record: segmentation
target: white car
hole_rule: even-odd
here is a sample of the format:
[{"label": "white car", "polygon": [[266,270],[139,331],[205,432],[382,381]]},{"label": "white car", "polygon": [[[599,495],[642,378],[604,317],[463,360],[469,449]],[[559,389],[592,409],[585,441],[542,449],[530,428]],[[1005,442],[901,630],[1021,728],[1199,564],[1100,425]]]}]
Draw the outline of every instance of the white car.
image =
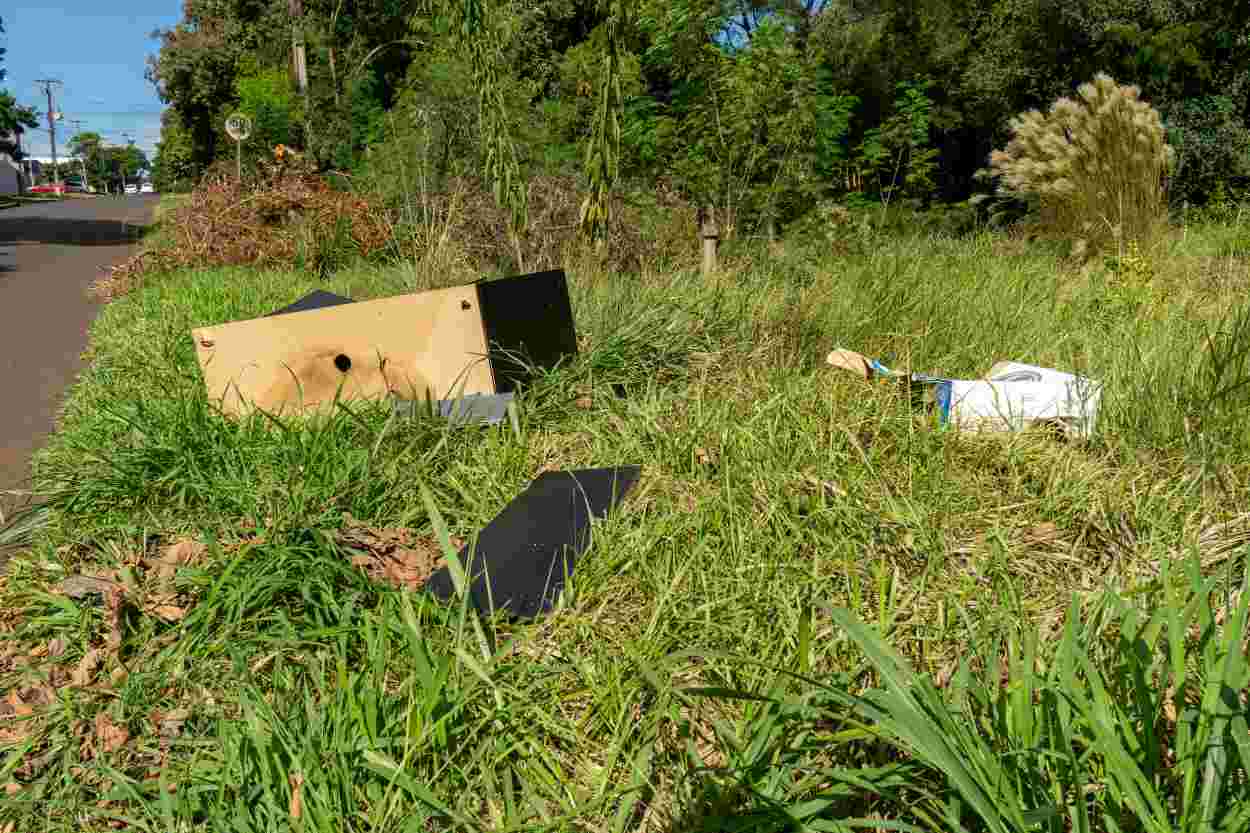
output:
[{"label": "white car", "polygon": [[148,194],[155,193],[152,183],[148,182],[144,182],[140,188],[140,193]]},{"label": "white car", "polygon": [[139,194],[139,185],[131,183],[125,186],[125,193],[130,194]]}]

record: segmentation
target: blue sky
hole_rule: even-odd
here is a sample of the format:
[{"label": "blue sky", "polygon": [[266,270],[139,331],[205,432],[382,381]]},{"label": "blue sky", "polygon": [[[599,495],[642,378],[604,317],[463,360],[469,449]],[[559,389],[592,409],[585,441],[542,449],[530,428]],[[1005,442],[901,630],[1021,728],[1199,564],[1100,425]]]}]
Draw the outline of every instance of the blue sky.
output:
[{"label": "blue sky", "polygon": [[[159,42],[148,37],[154,29],[172,26],[181,18],[181,0],[125,0],[119,3],[106,3],[99,0],[29,0],[14,7],[0,7],[5,32],[1,44],[8,49],[3,61],[8,74],[4,85],[20,103],[33,106],[42,114],[47,111],[46,99],[33,81],[38,78],[58,78],[64,84],[54,90],[56,108],[64,112],[66,121],[76,119],[83,121],[82,129],[99,132],[111,143],[124,144],[123,132],[129,132],[150,157],[158,140],[162,105],[152,85],[144,80],[145,58],[159,49]],[[46,121],[41,120],[42,131],[28,131],[23,139],[28,155],[45,156],[50,152]],[[77,127],[63,122],[57,128],[58,153]]]}]

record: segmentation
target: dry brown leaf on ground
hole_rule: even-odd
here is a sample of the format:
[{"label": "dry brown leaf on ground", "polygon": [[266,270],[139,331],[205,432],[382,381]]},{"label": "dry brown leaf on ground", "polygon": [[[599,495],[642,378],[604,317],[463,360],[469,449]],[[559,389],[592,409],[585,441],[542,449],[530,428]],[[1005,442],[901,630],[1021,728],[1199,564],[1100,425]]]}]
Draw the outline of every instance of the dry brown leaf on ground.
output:
[{"label": "dry brown leaf on ground", "polygon": [[63,655],[67,647],[66,639],[58,637],[50,641],[47,647],[47,655],[52,658],[58,658]]},{"label": "dry brown leaf on ground", "polygon": [[367,550],[376,553],[388,553],[399,547],[407,546],[415,536],[413,530],[403,527],[377,527],[366,524],[345,513],[343,527],[335,534],[338,542],[350,548]]},{"label": "dry brown leaf on ground", "polygon": [[191,709],[180,708],[165,712],[154,709],[149,718],[154,726],[159,737],[165,740],[176,738],[180,734],[186,721],[191,716]]},{"label": "dry brown leaf on ground", "polygon": [[364,524],[346,515],[344,526],[337,534],[338,542],[355,553],[351,556],[351,564],[364,570],[373,580],[408,589],[419,589],[443,564],[442,550],[431,537],[418,537],[411,529],[399,527],[375,527]]},{"label": "dry brown leaf on ground", "polygon": [[40,685],[19,689],[20,698],[26,704],[32,707],[40,707],[47,706],[57,701],[56,691],[45,686]]},{"label": "dry brown leaf on ground", "polygon": [[109,754],[122,747],[129,741],[130,737],[128,730],[123,726],[113,722],[106,712],[101,711],[97,714],[94,724],[95,735],[100,743],[102,753]]},{"label": "dry brown leaf on ground", "polygon": [[171,604],[156,605],[151,609],[154,614],[165,621],[174,622],[181,621],[186,615],[187,609]]},{"label": "dry brown leaf on ground", "polygon": [[3,713],[13,717],[20,718],[27,717],[33,714],[34,710],[33,706],[25,702],[16,689],[12,689],[9,693],[6,699]]},{"label": "dry brown leaf on ground", "polygon": [[77,687],[84,687],[90,685],[96,671],[104,661],[105,654],[102,650],[93,648],[88,650],[79,662],[71,676],[70,685]]},{"label": "dry brown leaf on ground", "polygon": [[79,599],[94,594],[107,597],[118,585],[114,575],[110,573],[96,575],[86,574],[70,576],[63,580],[59,587],[60,593],[74,599]]},{"label": "dry brown leaf on ground", "polygon": [[292,820],[299,820],[302,815],[302,788],[303,778],[300,773],[290,773],[289,780],[292,790],[289,808],[289,815]]},{"label": "dry brown leaf on ground", "polygon": [[[20,701],[15,692],[10,692],[9,696],[0,702],[0,745],[8,745],[20,741],[26,737],[26,722],[18,719],[28,715],[19,713],[18,708]],[[26,704],[21,704],[24,708]]]},{"label": "dry brown leaf on ground", "polygon": [[191,539],[181,539],[164,548],[158,560],[164,563],[179,565],[195,563],[208,552],[208,546],[202,542]]},{"label": "dry brown leaf on ground", "polygon": [[419,589],[443,563],[442,554],[431,540],[428,546],[418,549],[405,549],[394,552],[385,560],[384,575],[393,583],[409,589]]},{"label": "dry brown leaf on ground", "polygon": [[123,614],[126,602],[126,596],[124,588],[119,585],[114,587],[107,597],[106,603],[109,632],[106,640],[106,644],[110,652],[115,653],[120,650],[124,638],[123,629]]},{"label": "dry brown leaf on ground", "polygon": [[174,593],[162,593],[148,596],[145,600],[143,607],[145,613],[169,622],[175,622],[180,621],[187,615],[188,609],[178,603],[178,596]]},{"label": "dry brown leaf on ground", "polygon": [[444,562],[441,551],[432,540],[417,542],[421,546],[404,548],[385,554],[358,555],[352,558],[353,565],[362,568],[375,581],[387,583],[406,589],[417,589],[423,586],[433,573],[442,567]]},{"label": "dry brown leaf on ground", "polygon": [[163,548],[158,556],[149,562],[149,567],[154,567],[157,580],[161,582],[171,581],[175,576],[179,567],[193,564],[204,556],[208,550],[207,545],[199,541],[184,538],[178,540],[172,544]]}]

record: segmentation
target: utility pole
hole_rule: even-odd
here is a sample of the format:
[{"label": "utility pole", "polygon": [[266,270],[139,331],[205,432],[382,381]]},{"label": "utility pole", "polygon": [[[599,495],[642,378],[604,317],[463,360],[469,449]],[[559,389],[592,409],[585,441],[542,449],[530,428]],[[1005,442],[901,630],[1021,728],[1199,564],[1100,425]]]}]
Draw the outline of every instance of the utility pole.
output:
[{"label": "utility pole", "polygon": [[53,87],[62,84],[61,80],[51,79],[36,79],[35,83],[43,88],[47,98],[48,106],[47,114],[49,130],[52,162],[54,181],[59,182],[59,174],[57,162],[55,116],[56,115],[53,102]]},{"label": "utility pole", "polygon": [[19,123],[14,131],[17,149],[18,171],[18,188],[19,194],[24,193],[27,187],[25,183],[26,176],[26,172],[22,164],[23,159],[22,142],[23,131],[22,127]]}]

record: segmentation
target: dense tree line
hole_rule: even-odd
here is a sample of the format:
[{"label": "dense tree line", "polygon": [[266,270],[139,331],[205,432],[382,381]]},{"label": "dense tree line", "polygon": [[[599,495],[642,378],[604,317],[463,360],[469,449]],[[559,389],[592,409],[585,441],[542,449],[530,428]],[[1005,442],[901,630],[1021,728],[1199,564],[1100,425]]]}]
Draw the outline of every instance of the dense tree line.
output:
[{"label": "dense tree line", "polygon": [[[6,90],[0,90],[0,153],[6,153],[15,161],[24,158],[25,154],[20,146],[19,137],[24,131],[38,126],[37,114],[33,109],[18,104],[14,96]],[[7,79],[7,69],[1,66],[7,49],[0,48],[0,84]],[[0,19],[0,34],[5,34],[5,28]]]},{"label": "dense tree line", "polygon": [[85,179],[84,183],[98,192],[120,192],[126,184],[136,184],[142,172],[149,169],[149,161],[145,153],[137,147],[106,144],[100,134],[88,131],[76,134],[71,137],[67,146],[70,157],[62,162],[58,174],[59,178],[71,177],[75,180]]},{"label": "dense tree line", "polygon": [[[831,198],[961,200],[973,193],[991,150],[1004,144],[1009,117],[1031,108],[1043,109],[1101,71],[1135,86],[1162,114],[1178,159],[1170,181],[1170,197],[1200,202],[1250,185],[1250,0],[552,0],[520,0],[508,5],[479,0],[186,0],[183,22],[167,32],[148,73],[170,106],[153,172],[164,187],[192,179],[234,153],[221,124],[236,107],[253,115],[257,133],[246,149],[254,158],[279,143],[304,148],[323,170],[367,171],[371,159],[420,156],[438,174],[479,171],[501,153],[491,134],[508,134],[521,176],[581,170],[587,141],[608,128],[620,137],[612,177],[647,185],[661,179],[695,200],[712,202],[746,223],[784,222]],[[292,81],[292,43],[305,44],[309,87],[302,95]],[[605,55],[620,97],[605,99]],[[465,49],[471,22],[478,46]],[[497,109],[480,96],[487,82]]]}]

